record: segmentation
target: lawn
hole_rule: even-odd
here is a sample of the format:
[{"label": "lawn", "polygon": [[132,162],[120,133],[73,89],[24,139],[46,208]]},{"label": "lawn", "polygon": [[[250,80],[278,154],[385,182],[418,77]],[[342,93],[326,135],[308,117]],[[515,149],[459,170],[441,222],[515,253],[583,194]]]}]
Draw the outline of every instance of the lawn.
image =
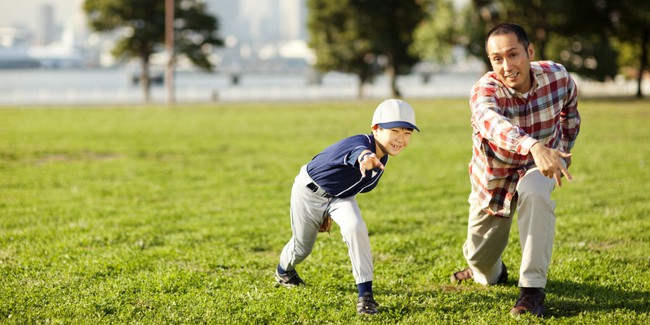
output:
[{"label": "lawn", "polygon": [[297,268],[308,286],[292,290],[274,286],[273,272],[282,248],[291,235],[288,211],[291,184],[300,167],[326,146],[346,136],[369,131],[372,114],[379,101],[308,103],[181,105],[175,108],[157,107],[28,108],[0,110],[0,323],[15,324],[122,324],[349,324],[353,323],[452,324],[538,323],[543,324],[650,324],[650,101],[583,100],[580,105],[583,123],[571,168],[574,180],[553,192],[558,205],[556,238],[547,291],[548,316],[543,319],[528,317],[518,320],[507,314],[517,298],[517,269],[521,258],[515,226],[503,259],[512,272],[505,286],[485,287],[475,284],[449,285],[448,275],[464,266],[461,247],[465,237],[469,187],[467,171],[471,142],[467,100],[411,100],[421,132],[414,134],[409,149],[391,160],[378,188],[357,198],[369,229],[375,264],[374,296],[380,304],[380,315],[362,318],[355,314],[356,291],[346,248],[335,224],[331,233],[319,234],[313,254]]}]

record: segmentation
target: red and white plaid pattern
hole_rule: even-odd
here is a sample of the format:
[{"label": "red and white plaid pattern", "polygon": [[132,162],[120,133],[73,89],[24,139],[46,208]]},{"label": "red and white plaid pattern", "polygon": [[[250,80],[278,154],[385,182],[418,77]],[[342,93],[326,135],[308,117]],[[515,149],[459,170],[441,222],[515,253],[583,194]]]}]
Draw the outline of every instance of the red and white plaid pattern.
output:
[{"label": "red and white plaid pattern", "polygon": [[531,75],[533,79],[533,86],[529,93],[521,95],[498,80],[495,72],[487,72],[473,87],[470,100],[471,114],[471,122],[473,130],[473,154],[469,167],[472,190],[477,197],[482,208],[489,214],[508,218],[511,211],[511,203],[516,194],[517,181],[535,164],[532,156],[528,155],[530,148],[538,141],[550,148],[557,148],[565,152],[570,152],[578,135],[580,126],[580,116],[577,109],[577,89],[574,81],[562,65],[549,61],[531,62]]}]

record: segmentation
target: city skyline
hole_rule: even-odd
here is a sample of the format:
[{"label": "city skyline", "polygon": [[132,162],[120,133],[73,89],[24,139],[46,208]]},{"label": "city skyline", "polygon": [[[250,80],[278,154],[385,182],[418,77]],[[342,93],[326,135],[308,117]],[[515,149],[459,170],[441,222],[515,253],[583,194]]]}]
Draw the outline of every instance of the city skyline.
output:
[{"label": "city skyline", "polygon": [[[7,11],[3,11],[5,6],[0,6],[0,49],[6,61],[25,66],[35,65],[34,59],[39,61],[41,67],[73,67],[94,66],[109,67],[119,63],[110,52],[114,46],[115,36],[108,33],[94,33],[88,28],[83,6],[84,0],[24,0],[17,9],[21,12],[7,19]],[[311,61],[313,56],[306,44],[307,37],[306,22],[306,0],[202,0],[206,5],[206,12],[217,17],[219,25],[216,33],[225,41],[226,46],[218,49],[212,57],[214,62],[222,62],[221,66],[231,65],[238,66],[241,60],[300,58]],[[155,55],[151,59],[152,63],[163,56]]]},{"label": "city skyline", "polygon": [[84,0],[22,0],[18,2],[4,2],[0,6],[0,26],[4,27],[13,26],[29,28],[32,32],[39,28],[39,12],[43,6],[48,4],[52,6],[54,13],[55,25],[63,25],[68,21],[72,20],[80,11]]},{"label": "city skyline", "polygon": [[[227,0],[204,0],[210,13],[218,18],[220,27],[218,31],[222,38],[235,36],[239,41],[250,42],[256,40],[269,41],[278,41],[292,39],[306,39],[306,11],[305,6],[306,0],[241,0],[237,1]],[[52,40],[52,28],[58,35],[59,41],[66,29],[80,35],[87,35],[88,29],[85,22],[85,16],[82,8],[84,0],[23,0],[17,3],[3,3],[0,7],[0,27],[14,27],[26,30],[31,34],[33,42]]]},{"label": "city skyline", "polygon": [[[284,40],[307,39],[306,25],[307,17],[306,0],[202,0],[207,4],[209,12],[218,17],[220,25],[219,33],[223,38],[234,35],[242,41],[250,41],[258,39],[267,40]],[[18,2],[3,2],[0,6],[0,27],[17,27],[26,28],[37,37],[48,39],[43,27],[43,7],[49,5],[52,9],[52,25],[59,30],[59,36],[67,29],[75,29],[76,33],[83,34],[81,30],[87,30],[84,13],[82,7],[85,0],[22,0]],[[469,0],[453,0],[457,7],[466,4]]]},{"label": "city skyline", "polygon": [[[86,16],[83,10],[84,0],[23,0],[15,6],[0,5],[0,48],[7,54],[6,47],[10,50],[23,50],[24,54],[12,54],[39,60],[42,66],[98,66],[107,67],[117,64],[116,59],[110,52],[114,45],[115,37],[108,33],[94,33],[87,27]],[[219,23],[218,36],[225,40],[226,46],[216,49],[213,59],[223,67],[230,66],[237,70],[242,61],[250,60],[299,59],[311,64],[316,60],[313,50],[308,47],[307,16],[307,0],[202,0],[206,5],[208,13],[217,17]],[[458,4],[467,0],[454,0]]]}]

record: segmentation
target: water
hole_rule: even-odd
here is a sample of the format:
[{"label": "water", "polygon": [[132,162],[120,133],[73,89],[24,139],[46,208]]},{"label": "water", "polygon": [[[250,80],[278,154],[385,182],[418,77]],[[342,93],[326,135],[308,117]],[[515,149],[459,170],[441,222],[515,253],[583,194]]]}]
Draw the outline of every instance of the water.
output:
[{"label": "water", "polygon": [[[140,86],[132,82],[132,73],[125,69],[67,70],[22,69],[24,70],[0,70],[0,106],[44,105],[135,104],[144,103],[142,90]],[[338,73],[330,73],[323,75],[320,84],[311,84],[309,75],[296,73],[290,74],[240,75],[237,85],[233,83],[232,76],[227,74],[194,72],[175,72],[175,99],[177,103],[196,102],[283,101],[336,100],[351,100],[357,98],[358,85],[356,76]],[[467,97],[471,87],[481,74],[476,72],[435,74],[426,83],[420,75],[399,76],[398,85],[404,98],[461,97]],[[386,98],[390,96],[390,91],[388,78],[381,76],[372,84],[365,87],[365,98]],[[161,83],[152,85],[151,90],[152,103],[165,103],[167,98],[165,86]]]},{"label": "water", "polygon": [[[18,70],[0,70],[0,107],[39,105],[94,105],[117,104],[144,104],[144,97],[140,86],[132,82],[132,71],[125,69],[64,70],[29,69]],[[353,100],[357,98],[358,85],[356,76],[339,73],[329,73],[323,76],[320,84],[310,83],[310,77],[307,73],[241,75],[238,83],[234,85],[231,75],[220,73],[184,72],[178,71],[175,78],[175,101],[179,103],[303,101],[328,100]],[[470,89],[482,73],[478,71],[465,71],[457,69],[438,73],[431,76],[428,82],[424,82],[421,75],[399,76],[398,85],[404,99],[448,97],[453,98],[468,98]],[[636,92],[636,83],[632,80],[617,79],[607,83],[587,81],[575,76],[581,97],[598,96],[633,96]],[[381,76],[372,84],[365,87],[365,99],[384,99],[390,97],[390,90],[388,78]],[[167,98],[166,90],[163,84],[154,84],[151,88],[151,98],[153,103],[165,103]],[[650,81],[645,80],[643,84],[643,94],[650,94]]]}]

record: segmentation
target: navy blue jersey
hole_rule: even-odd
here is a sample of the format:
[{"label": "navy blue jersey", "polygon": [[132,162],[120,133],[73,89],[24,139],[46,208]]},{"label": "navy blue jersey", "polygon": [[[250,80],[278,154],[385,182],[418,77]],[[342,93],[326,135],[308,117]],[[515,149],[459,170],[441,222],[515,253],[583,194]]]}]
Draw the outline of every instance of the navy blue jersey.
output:
[{"label": "navy blue jersey", "polygon": [[[377,184],[383,173],[382,169],[376,168],[371,171],[366,171],[366,176],[362,177],[357,159],[360,153],[365,150],[369,150],[375,153],[375,140],[372,134],[367,135],[363,134],[349,137],[341,140],[325,149],[311,160],[307,166],[307,171],[309,175],[316,183],[320,187],[333,196],[343,198],[371,191]],[[380,160],[385,167],[388,160],[388,155],[384,155]]]}]

